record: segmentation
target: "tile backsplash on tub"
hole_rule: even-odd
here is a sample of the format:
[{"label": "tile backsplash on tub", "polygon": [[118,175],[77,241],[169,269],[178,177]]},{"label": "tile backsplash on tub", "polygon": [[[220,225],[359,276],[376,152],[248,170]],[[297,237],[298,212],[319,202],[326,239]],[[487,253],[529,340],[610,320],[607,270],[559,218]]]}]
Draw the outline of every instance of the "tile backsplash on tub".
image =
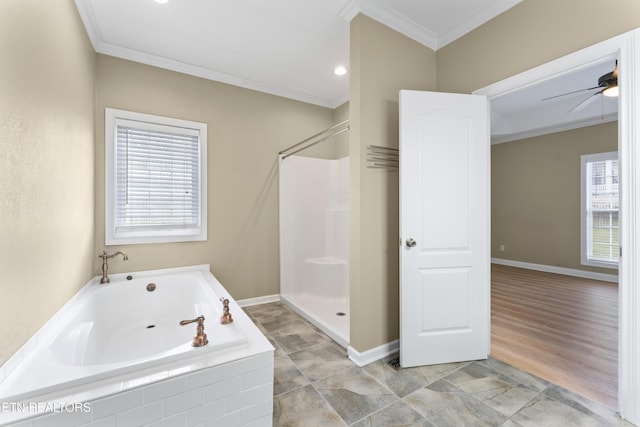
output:
[{"label": "tile backsplash on tub", "polygon": [[165,426],[177,427],[200,426],[271,426],[273,406],[273,352],[267,352],[224,364],[207,368],[184,375],[157,382],[90,402],[88,411],[66,412],[54,413],[23,421],[15,425],[21,427],[60,426],[105,427],[126,425],[130,426],[145,425],[156,427]]}]

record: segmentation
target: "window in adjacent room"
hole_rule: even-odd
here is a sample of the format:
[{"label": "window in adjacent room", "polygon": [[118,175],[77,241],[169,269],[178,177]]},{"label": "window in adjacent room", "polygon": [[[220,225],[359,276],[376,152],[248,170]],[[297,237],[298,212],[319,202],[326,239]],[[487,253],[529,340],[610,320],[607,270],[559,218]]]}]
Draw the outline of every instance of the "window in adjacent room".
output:
[{"label": "window in adjacent room", "polygon": [[582,219],[581,217],[582,239],[581,257],[582,264],[602,267],[617,268],[620,253],[619,244],[619,168],[617,152],[608,152],[581,156]]},{"label": "window in adjacent room", "polygon": [[105,110],[106,184],[106,245],[195,241],[207,240],[206,207],[206,172],[207,124],[112,109]]}]

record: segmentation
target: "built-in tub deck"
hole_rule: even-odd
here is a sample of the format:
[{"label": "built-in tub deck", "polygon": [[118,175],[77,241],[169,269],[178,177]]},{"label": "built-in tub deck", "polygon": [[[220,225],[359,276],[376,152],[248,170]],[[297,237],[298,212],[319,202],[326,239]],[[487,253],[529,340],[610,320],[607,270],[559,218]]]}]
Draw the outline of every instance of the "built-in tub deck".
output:
[{"label": "built-in tub deck", "polygon": [[[110,284],[100,285],[93,279],[17,353],[0,369],[0,424],[37,416],[73,416],[85,420],[103,416],[90,409],[109,396],[135,391],[143,393],[141,408],[149,400],[147,387],[184,377],[188,391],[202,394],[201,401],[204,406],[207,383],[196,379],[208,375],[212,381],[233,381],[234,373],[227,365],[241,363],[249,372],[259,371],[269,391],[257,393],[271,402],[273,375],[273,348],[224,288],[210,272],[208,265],[189,267],[112,275]],[[205,316],[204,324],[209,343],[201,348],[190,345],[196,333],[196,323],[180,326],[179,321],[193,319],[199,316]],[[222,300],[229,299],[229,308],[234,320],[231,324],[221,324]],[[62,404],[70,411],[56,411]],[[234,398],[232,388],[225,401]],[[212,417],[225,416],[218,411]],[[242,374],[243,369],[235,368],[236,373]]]}]

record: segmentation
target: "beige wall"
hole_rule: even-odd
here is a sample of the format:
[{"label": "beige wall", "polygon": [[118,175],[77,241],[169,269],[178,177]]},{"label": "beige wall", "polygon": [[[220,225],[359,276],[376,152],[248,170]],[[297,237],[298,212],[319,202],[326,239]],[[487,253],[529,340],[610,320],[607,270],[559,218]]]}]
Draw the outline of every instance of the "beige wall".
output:
[{"label": "beige wall", "polygon": [[[349,138],[351,132],[347,131],[335,137],[334,154],[334,158],[338,159],[349,155]],[[337,108],[333,112],[333,123],[336,124],[341,123],[346,120],[349,120],[350,116],[349,103],[347,102]]]},{"label": "beige wall", "polygon": [[[439,91],[460,92],[467,93],[622,33],[640,27],[640,2],[633,0],[613,0],[603,10],[602,3],[592,0],[525,0],[520,4],[437,52],[437,85]],[[544,215],[531,222],[525,221],[526,215],[515,215],[516,211],[524,212],[531,206],[528,200],[514,194],[516,190],[500,187],[509,183],[495,182],[507,169],[514,170],[514,165],[508,166],[508,156],[514,156],[515,165],[520,163],[522,174],[533,165],[520,158],[525,150],[541,162],[559,167],[558,149],[563,148],[562,156],[575,157],[582,150],[600,150],[591,136],[601,135],[607,141],[598,141],[608,148],[601,151],[614,151],[616,147],[614,124],[609,124],[590,135],[588,131],[575,131],[492,147],[493,186],[492,203],[492,257],[610,273],[616,271],[581,266],[579,262],[579,218],[569,205],[565,206],[564,221],[551,224]],[[556,190],[556,196],[565,191],[564,187],[571,185],[570,180],[579,179],[578,164],[567,165],[566,178]],[[529,238],[547,232],[547,252],[538,246],[523,246],[519,237]],[[564,202],[576,204],[580,189],[574,183],[575,193],[565,196]],[[574,138],[592,141],[579,148]],[[505,244],[506,252],[499,252],[499,244]],[[507,192],[510,196],[500,197],[502,191]],[[534,141],[542,142],[541,146],[533,146]],[[518,198],[522,204],[514,203],[514,198]],[[549,141],[557,141],[557,146]]]},{"label": "beige wall", "polygon": [[[584,266],[580,264],[580,155],[590,154],[617,150],[617,121],[590,127],[506,143],[493,145],[491,153],[492,163],[492,257],[504,259],[599,272],[610,274],[617,274],[616,270]],[[500,245],[505,245],[505,250],[500,252]]]},{"label": "beige wall", "polygon": [[235,299],[279,294],[278,199],[277,152],[332,125],[332,110],[111,57],[97,55],[96,153],[96,254],[104,248],[104,108],[108,107],[203,122],[208,124],[208,241],[201,242],[131,245],[107,248],[126,251],[130,260],[124,263],[120,258],[110,261],[110,272],[134,271],[206,263]]},{"label": "beige wall", "polygon": [[0,243],[0,365],[4,362],[82,286],[94,275],[94,213],[93,209],[94,163],[93,131],[94,125],[94,55],[72,0],[43,1],[39,0],[1,0],[0,8]]},{"label": "beige wall", "polygon": [[454,42],[437,51],[437,91],[468,93],[552,60],[633,29],[640,26],[640,2],[636,0],[611,0],[604,3],[598,0],[525,0],[516,6]]},{"label": "beige wall", "polygon": [[400,89],[435,90],[435,52],[363,15],[359,15],[351,22],[350,61],[350,112],[351,130],[349,135],[351,204],[350,272],[351,346],[361,352],[398,338],[399,330],[398,291],[398,229],[398,171],[386,171],[366,168],[366,146],[370,144],[398,148],[398,101]]},{"label": "beige wall", "polygon": [[[118,247],[130,253],[130,261],[113,260],[111,272],[208,263],[236,299],[278,293],[277,183],[276,152],[331,125],[343,113],[108,57],[93,54],[72,1],[4,0],[0,1],[0,129],[3,147],[0,163],[0,236],[5,243],[0,251],[0,279],[3,292],[0,301],[0,363],[5,360],[99,269],[96,254],[104,248],[104,106],[207,122],[209,126],[209,238],[208,242]],[[640,26],[640,3],[636,0],[613,0],[605,4],[591,0],[525,0],[517,6],[436,53],[366,17],[358,16],[351,23],[350,100],[347,110],[351,120],[350,132],[352,215],[351,256],[352,346],[361,352],[398,338],[397,173],[366,169],[365,148],[370,144],[398,147],[398,89],[414,89],[469,92],[594,43]],[[334,148],[330,155],[341,156],[344,149]]]},{"label": "beige wall", "polygon": [[350,60],[350,103],[352,128],[350,134],[352,211],[351,260],[351,345],[360,352],[397,339],[398,318],[397,201],[397,176],[365,169],[365,149],[367,144],[397,146],[397,89],[405,88],[467,93],[640,26],[640,2],[633,0],[614,0],[603,7],[601,2],[593,0],[525,0],[515,7],[434,53],[422,46],[416,49],[423,53],[405,56],[410,40],[360,15],[351,23]]},{"label": "beige wall", "polygon": [[338,159],[349,155],[348,147],[349,135],[349,130],[329,137],[327,136],[344,128],[345,127],[338,127],[328,132],[329,128],[337,125],[349,119],[349,103],[347,102],[332,110],[332,120],[330,126],[322,129],[316,129],[308,135],[300,140],[304,140],[323,131],[328,131],[295,148],[292,152],[309,144],[307,148],[295,153],[296,156],[326,159]]}]

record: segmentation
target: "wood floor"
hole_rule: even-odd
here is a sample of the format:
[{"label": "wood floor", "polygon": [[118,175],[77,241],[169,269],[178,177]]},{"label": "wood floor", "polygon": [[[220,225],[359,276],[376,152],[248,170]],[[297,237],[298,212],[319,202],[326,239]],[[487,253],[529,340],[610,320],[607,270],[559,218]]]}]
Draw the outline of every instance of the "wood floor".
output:
[{"label": "wood floor", "polygon": [[511,267],[493,264],[492,269],[492,284],[491,355],[496,358],[612,408],[617,410],[618,284]]}]

